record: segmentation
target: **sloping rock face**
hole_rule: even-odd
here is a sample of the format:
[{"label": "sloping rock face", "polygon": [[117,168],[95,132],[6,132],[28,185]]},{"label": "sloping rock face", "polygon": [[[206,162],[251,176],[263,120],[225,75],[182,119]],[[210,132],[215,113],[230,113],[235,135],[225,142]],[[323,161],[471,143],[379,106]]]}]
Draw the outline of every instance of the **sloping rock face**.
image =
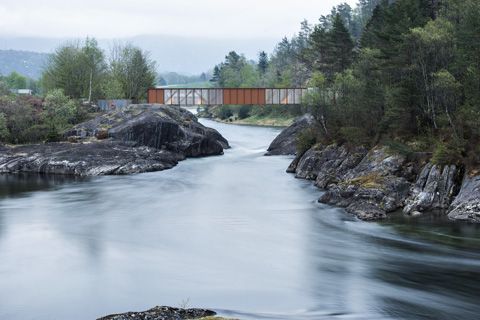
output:
[{"label": "sloping rock face", "polygon": [[460,192],[450,206],[448,210],[448,215],[451,219],[474,222],[480,223],[480,175],[476,175],[471,177],[466,173],[463,179]]},{"label": "sloping rock face", "polygon": [[86,176],[135,173],[157,171],[171,168],[186,157],[167,151],[144,147],[135,147],[135,143],[128,143],[112,141],[79,144],[63,143],[52,143],[40,145],[15,147],[6,152],[0,153],[0,173],[22,172],[41,173],[66,174]]},{"label": "sloping rock face", "polygon": [[[41,145],[20,146],[16,147],[0,146],[0,173],[21,172],[69,174],[85,176],[96,175],[137,173],[162,170],[171,168],[187,157],[196,157],[223,154],[224,148],[229,148],[228,143],[216,130],[207,128],[200,124],[195,116],[186,110],[179,108],[156,105],[132,105],[132,106],[101,116],[67,131],[65,137],[76,141],[80,139],[81,143],[50,143]],[[103,140],[98,140],[94,138],[100,131],[106,131],[111,139]]]},{"label": "sloping rock face", "polygon": [[309,114],[305,114],[296,121],[290,126],[281,132],[272,142],[267,150],[267,152],[265,155],[269,156],[274,155],[293,155],[297,153],[296,146],[299,134],[311,127],[313,120],[313,116]]},{"label": "sloping rock face", "polygon": [[402,213],[409,214],[418,214],[421,212],[436,209],[447,209],[450,205],[457,192],[458,171],[456,166],[452,165],[443,167],[432,163],[428,163],[421,172],[416,182],[411,190],[405,206]]},{"label": "sloping rock face", "polygon": [[140,312],[129,312],[121,314],[111,315],[96,319],[99,320],[164,320],[180,320],[202,318],[216,315],[216,312],[210,310],[204,309],[185,309],[169,307],[164,306],[159,308],[158,306],[153,308],[146,311]]},{"label": "sloping rock face", "polygon": [[[367,153],[351,170],[345,169],[344,174],[336,176],[339,182],[321,185],[329,189],[320,197],[319,202],[346,207],[347,211],[356,215],[363,220],[374,220],[386,218],[386,213],[403,206],[403,203],[408,194],[410,183],[398,175],[406,161],[405,157],[395,154],[390,154],[386,148],[376,148]],[[349,159],[349,164],[354,165],[360,157],[361,153],[354,153],[348,157]],[[321,179],[325,180],[322,176]]]},{"label": "sloping rock face", "polygon": [[[428,153],[419,153],[414,156],[414,161],[408,162],[404,156],[390,152],[386,147],[376,147],[369,151],[362,147],[351,150],[339,145],[316,145],[302,154],[298,154],[288,167],[287,172],[294,173],[297,178],[315,180],[315,186],[327,190],[318,201],[324,203],[345,207],[347,211],[352,213],[364,220],[374,220],[386,218],[387,213],[402,208],[404,213],[416,215],[424,212],[438,209],[446,211],[451,219],[480,222],[480,175],[476,172],[471,172],[460,181],[463,170],[453,165],[442,166],[427,162],[429,157]],[[284,130],[286,135],[288,131],[292,135],[292,131]],[[300,133],[296,130],[295,135]]]},{"label": "sloping rock face", "polygon": [[144,104],[130,106],[79,125],[66,132],[66,136],[96,136],[99,131],[106,130],[109,136],[117,140],[126,141],[134,141],[141,145],[157,149],[166,150],[189,157],[194,157],[223,154],[223,150],[229,147],[228,141],[215,130],[210,128],[204,127],[192,113],[180,107]]}]

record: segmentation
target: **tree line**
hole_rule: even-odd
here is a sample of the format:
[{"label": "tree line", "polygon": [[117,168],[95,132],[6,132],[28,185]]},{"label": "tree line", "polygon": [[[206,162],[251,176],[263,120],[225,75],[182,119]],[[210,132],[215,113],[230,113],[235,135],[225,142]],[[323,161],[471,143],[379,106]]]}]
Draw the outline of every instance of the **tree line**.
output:
[{"label": "tree line", "polygon": [[476,0],[361,0],[353,10],[346,3],[335,7],[330,15],[321,17],[318,24],[312,26],[306,21],[302,22],[300,32],[290,40],[284,37],[268,58],[264,52],[259,53],[258,61],[249,61],[243,56],[230,51],[224,61],[215,67],[212,83],[220,87],[265,86],[270,87],[293,86],[306,86],[315,88],[304,101],[304,110],[313,114],[319,126],[305,141],[370,146],[382,143],[403,152],[429,151],[433,153],[433,160],[439,163],[464,163],[471,166],[480,164],[480,148],[478,143],[480,136],[480,22],[480,2]]},{"label": "tree line", "polygon": [[96,39],[87,37],[82,46],[79,41],[69,42],[57,48],[49,58],[43,71],[41,80],[45,92],[55,89],[62,89],[65,94],[76,99],[83,98],[89,101],[100,99],[145,98],[148,88],[155,87],[157,78],[156,71],[156,62],[152,60],[149,53],[131,44],[115,43],[111,48],[108,56],[98,45]]},{"label": "tree line", "polygon": [[[45,141],[57,141],[60,137],[60,133],[67,128],[88,118],[95,110],[90,107],[92,101],[99,99],[139,99],[146,98],[147,89],[156,86],[157,77],[156,70],[156,63],[150,58],[150,54],[131,44],[116,43],[110,49],[108,57],[98,45],[95,39],[87,37],[83,44],[78,41],[68,42],[60,46],[48,58],[39,81],[25,77],[13,72],[6,76],[0,77],[0,141],[12,143],[33,143]],[[34,94],[42,92],[44,99],[33,96],[23,97],[12,94],[11,88],[26,88],[27,86],[34,90]]]}]

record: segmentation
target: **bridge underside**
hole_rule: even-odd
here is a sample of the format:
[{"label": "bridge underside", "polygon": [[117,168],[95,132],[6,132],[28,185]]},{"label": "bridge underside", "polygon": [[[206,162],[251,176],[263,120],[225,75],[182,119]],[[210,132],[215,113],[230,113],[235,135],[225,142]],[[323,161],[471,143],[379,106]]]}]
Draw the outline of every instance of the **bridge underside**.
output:
[{"label": "bridge underside", "polygon": [[300,104],[303,97],[308,89],[306,88],[210,88],[206,89],[192,88],[180,88],[176,89],[160,88],[148,89],[148,103],[154,103],[168,105],[261,105],[265,104],[274,105]]}]

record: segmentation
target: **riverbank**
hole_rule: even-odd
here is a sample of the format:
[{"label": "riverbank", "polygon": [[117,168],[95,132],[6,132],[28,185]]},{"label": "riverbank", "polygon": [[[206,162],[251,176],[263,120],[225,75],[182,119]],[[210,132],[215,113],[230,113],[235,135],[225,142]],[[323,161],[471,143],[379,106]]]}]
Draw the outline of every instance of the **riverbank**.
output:
[{"label": "riverbank", "polygon": [[233,106],[225,105],[223,106],[206,106],[198,112],[198,116],[220,122],[225,123],[256,126],[271,126],[286,127],[291,125],[302,115],[301,106],[297,105],[247,105]]},{"label": "riverbank", "polygon": [[65,132],[63,142],[19,146],[5,145],[0,145],[0,173],[26,172],[37,173],[71,174],[85,176],[136,173],[157,171],[171,168],[186,158],[219,155],[223,154],[223,150],[229,148],[228,141],[216,130],[203,126],[191,112],[178,107],[171,107],[144,104],[146,105],[133,105],[102,115],[87,122],[75,126]]},{"label": "riverbank", "polygon": [[[378,220],[388,218],[388,213],[400,210],[409,215],[419,215],[434,210],[444,210],[450,219],[472,222],[480,222],[480,176],[476,170],[468,170],[455,165],[441,165],[433,162],[430,155],[426,153],[414,154],[412,158],[396,152],[385,146],[380,145],[370,149],[364,147],[348,148],[344,145],[330,144],[331,145],[317,144],[301,152],[292,152],[291,146],[288,150],[282,145],[272,143],[269,149],[273,149],[276,154],[297,154],[286,172],[294,173],[297,178],[315,181],[315,186],[326,191],[317,201],[327,204],[339,206],[363,220]],[[291,142],[298,139],[299,131],[291,129],[299,126],[297,122],[278,136]]]}]

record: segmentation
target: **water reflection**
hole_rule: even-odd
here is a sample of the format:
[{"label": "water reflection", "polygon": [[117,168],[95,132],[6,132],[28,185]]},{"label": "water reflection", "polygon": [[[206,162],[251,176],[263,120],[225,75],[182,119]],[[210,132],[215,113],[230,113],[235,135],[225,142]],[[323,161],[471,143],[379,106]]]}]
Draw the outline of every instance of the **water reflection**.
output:
[{"label": "water reflection", "polygon": [[79,177],[67,175],[39,174],[23,173],[5,173],[0,175],[0,199],[8,197],[20,197],[26,193],[36,191],[45,190],[57,187],[67,183],[88,181],[90,179],[86,177]]}]

